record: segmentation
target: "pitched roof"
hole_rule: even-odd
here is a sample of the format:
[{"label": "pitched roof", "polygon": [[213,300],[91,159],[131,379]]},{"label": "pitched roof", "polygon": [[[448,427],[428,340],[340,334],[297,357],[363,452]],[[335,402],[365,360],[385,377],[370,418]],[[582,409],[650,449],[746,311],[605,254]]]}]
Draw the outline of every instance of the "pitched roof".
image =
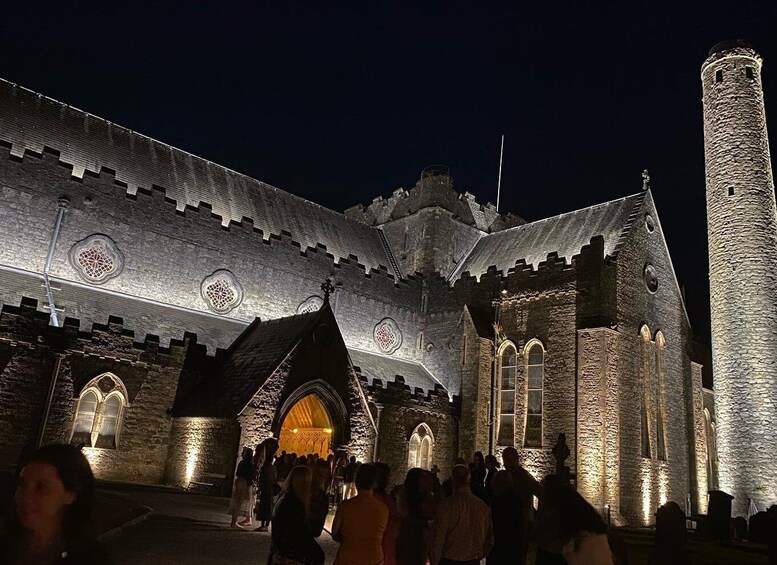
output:
[{"label": "pitched roof", "polygon": [[391,264],[377,230],[362,223],[348,219],[343,215],[269,185],[24,88],[0,79],[0,140],[11,144],[11,154],[21,157],[27,149],[39,153],[46,147],[59,151],[61,161],[73,165],[74,175],[81,176],[86,169],[98,173],[103,167],[115,171],[116,179],[127,184],[128,192],[134,193],[138,187],[150,189],[154,186],[164,188],[167,197],[176,201],[178,210],[183,210],[186,205],[197,206],[202,202],[210,204],[213,212],[221,217],[224,224],[250,217],[265,239],[286,231],[305,248],[323,244],[336,259],[355,255],[367,270],[383,266],[390,269]]},{"label": "pitched roof", "polygon": [[186,397],[177,402],[174,410],[175,416],[224,417],[234,417],[239,414],[268,378],[312,328],[322,315],[332,310],[325,305],[319,311],[265,321],[257,319],[237,338],[227,352],[225,362],[219,374],[209,376]]},{"label": "pitched roof", "polygon": [[520,260],[525,260],[526,264],[536,266],[554,252],[569,261],[595,236],[604,236],[604,252],[606,256],[614,256],[634,220],[634,216],[645,198],[644,192],[627,197],[526,224],[484,236],[478,241],[467,256],[462,259],[449,278],[452,282],[466,272],[478,278],[493,266],[504,274]]},{"label": "pitched roof", "polygon": [[493,308],[482,307],[478,307],[470,305],[465,305],[465,307],[469,313],[478,336],[484,338],[492,340],[494,339],[494,312]]},{"label": "pitched roof", "polygon": [[374,383],[375,379],[379,379],[385,385],[389,382],[396,382],[398,377],[402,377],[405,384],[409,386],[411,390],[420,389],[425,393],[434,390],[436,386],[442,386],[422,364],[397,358],[368,352],[356,349],[348,349],[349,355],[354,366],[361,374],[367,378],[370,385]]}]

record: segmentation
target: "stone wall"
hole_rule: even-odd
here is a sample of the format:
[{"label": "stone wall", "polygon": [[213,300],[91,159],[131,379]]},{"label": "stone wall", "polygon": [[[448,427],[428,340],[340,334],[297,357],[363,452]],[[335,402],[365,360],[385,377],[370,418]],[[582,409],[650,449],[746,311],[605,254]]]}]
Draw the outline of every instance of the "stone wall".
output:
[{"label": "stone wall", "polygon": [[718,425],[718,447],[720,454],[720,488],[734,496],[734,515],[746,515],[749,497],[762,509],[777,501],[777,425],[773,416],[777,411],[777,228],[777,211],[762,88],[761,57],[749,47],[732,45],[711,55],[702,66],[704,125],[712,345]]},{"label": "stone wall", "polygon": [[203,477],[203,473],[221,474],[226,475],[217,494],[225,495],[230,492],[239,450],[240,427],[234,419],[226,418],[174,418],[170,436],[170,448],[165,471],[165,484],[187,489],[190,481],[211,482]]},{"label": "stone wall", "polygon": [[24,446],[35,445],[44,418],[49,387],[56,371],[56,382],[42,443],[70,441],[78,398],[86,385],[95,378],[108,373],[118,378],[126,391],[125,405],[119,422],[115,448],[84,447],[84,452],[92,465],[96,478],[153,483],[162,483],[169,444],[170,417],[187,343],[175,342],[168,348],[161,348],[156,340],[148,338],[142,343],[135,342],[133,333],[124,328],[120,320],[112,318],[106,326],[95,325],[91,332],[80,332],[77,320],[66,320],[62,328],[48,325],[48,317],[37,312],[37,304],[28,300],[19,308],[5,306],[0,317],[0,348],[5,365],[0,386],[0,413],[17,415],[2,431],[9,430],[9,437],[2,442],[0,466],[14,465]]},{"label": "stone wall", "polygon": [[608,328],[579,329],[577,340],[578,369],[577,380],[577,462],[576,483],[578,491],[599,511],[603,513],[609,508],[611,522],[619,526],[627,522],[621,515],[620,502],[622,490],[628,490],[628,485],[622,485],[620,479],[620,444],[621,434],[619,417],[621,400],[620,387],[620,360],[619,356],[621,335]]},{"label": "stone wall", "polygon": [[379,436],[377,450],[377,460],[387,463],[392,471],[391,483],[396,484],[403,482],[408,468],[408,443],[413,432],[420,424],[425,423],[431,431],[434,439],[431,464],[438,467],[441,481],[448,477],[457,454],[457,445],[459,429],[458,416],[461,407],[458,401],[451,402],[445,392],[440,387],[426,395],[414,394],[407,387],[400,383],[388,383],[384,389],[379,385],[372,385],[368,391],[371,399],[381,406],[379,422]]},{"label": "stone wall", "polygon": [[[689,397],[691,393],[690,340],[690,327],[651,193],[647,192],[641,209],[635,212],[631,229],[617,256],[617,329],[621,336],[620,422],[621,426],[620,481],[622,485],[620,507],[624,518],[631,523],[644,524],[651,522],[658,506],[666,501],[674,501],[684,507],[686,495],[690,490],[689,446],[694,442],[689,435]],[[651,458],[641,456],[641,440],[640,401],[646,397],[647,401]],[[667,460],[660,460],[657,455],[657,420],[662,406]],[[663,375],[659,379],[656,363],[658,351],[656,341],[659,331],[665,340]],[[651,264],[658,283],[655,292],[649,290],[645,270]],[[649,342],[646,346],[640,333],[644,325],[649,331]]]}]

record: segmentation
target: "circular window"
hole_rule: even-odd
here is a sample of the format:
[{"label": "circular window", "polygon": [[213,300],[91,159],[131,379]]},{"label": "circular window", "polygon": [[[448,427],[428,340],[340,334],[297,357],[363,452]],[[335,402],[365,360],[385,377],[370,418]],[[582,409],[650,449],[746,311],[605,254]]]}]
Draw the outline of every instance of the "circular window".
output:
[{"label": "circular window", "polygon": [[658,286],[658,280],[657,273],[655,269],[652,264],[649,263],[644,266],[643,276],[645,284],[647,288],[651,293],[656,293]]},{"label": "circular window", "polygon": [[647,231],[652,233],[654,231],[655,227],[655,221],[652,216],[651,214],[647,213],[645,216],[645,223]]}]

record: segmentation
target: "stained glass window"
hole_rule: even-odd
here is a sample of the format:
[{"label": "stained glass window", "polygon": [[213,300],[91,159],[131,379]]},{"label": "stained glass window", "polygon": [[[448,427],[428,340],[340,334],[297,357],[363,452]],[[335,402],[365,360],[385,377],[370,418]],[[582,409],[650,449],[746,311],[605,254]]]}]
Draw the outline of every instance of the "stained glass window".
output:
[{"label": "stained glass window", "polygon": [[536,343],[530,347],[527,357],[527,416],[524,443],[525,447],[542,447],[542,440],[543,391],[544,369],[544,350],[540,344]]}]

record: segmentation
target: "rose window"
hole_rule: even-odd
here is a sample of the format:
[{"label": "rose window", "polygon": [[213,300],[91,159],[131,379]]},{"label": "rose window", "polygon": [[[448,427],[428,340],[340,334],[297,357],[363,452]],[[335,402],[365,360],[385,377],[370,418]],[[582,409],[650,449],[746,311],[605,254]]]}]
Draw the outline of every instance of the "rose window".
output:
[{"label": "rose window", "polygon": [[93,283],[102,283],[118,275],[123,267],[123,257],[111,239],[105,236],[96,234],[88,237],[74,245],[70,252],[70,260],[71,264],[82,278]]},{"label": "rose window", "polygon": [[314,295],[309,297],[298,306],[296,312],[298,314],[302,314],[314,312],[319,310],[323,304],[323,300],[320,296]]},{"label": "rose window", "polygon": [[201,295],[211,309],[219,313],[227,313],[239,305],[242,300],[242,289],[234,276],[230,271],[224,270],[218,270],[210,276],[203,280],[201,287]]},{"label": "rose window", "polygon": [[375,343],[380,350],[385,353],[390,354],[394,352],[401,346],[402,340],[402,335],[395,321],[390,318],[384,318],[375,326],[373,335]]}]

